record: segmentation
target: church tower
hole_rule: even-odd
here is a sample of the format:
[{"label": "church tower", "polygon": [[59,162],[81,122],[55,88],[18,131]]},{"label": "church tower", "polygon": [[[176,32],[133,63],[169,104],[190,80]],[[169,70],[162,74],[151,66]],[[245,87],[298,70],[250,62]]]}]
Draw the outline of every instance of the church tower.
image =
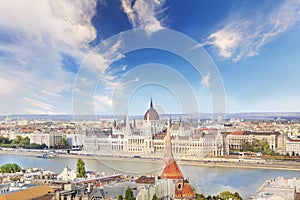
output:
[{"label": "church tower", "polygon": [[165,138],[165,151],[164,153],[165,167],[160,177],[161,178],[172,179],[175,185],[175,195],[174,199],[196,199],[196,196],[194,191],[190,185],[187,180],[185,180],[183,175],[177,163],[174,159],[172,151],[172,146],[171,142],[170,129],[171,123],[169,120],[168,124],[167,131]]}]

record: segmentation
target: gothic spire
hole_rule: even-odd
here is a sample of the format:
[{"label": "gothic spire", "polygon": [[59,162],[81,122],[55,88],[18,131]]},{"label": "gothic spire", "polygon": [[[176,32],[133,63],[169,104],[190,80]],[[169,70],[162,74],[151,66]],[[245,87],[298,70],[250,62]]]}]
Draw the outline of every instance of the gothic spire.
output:
[{"label": "gothic spire", "polygon": [[151,96],[150,108],[153,108],[152,98]]},{"label": "gothic spire", "polygon": [[174,159],[173,157],[172,150],[171,139],[170,132],[171,120],[168,120],[167,133],[165,139],[166,137],[165,142],[165,149],[164,156],[165,162],[167,162]]}]

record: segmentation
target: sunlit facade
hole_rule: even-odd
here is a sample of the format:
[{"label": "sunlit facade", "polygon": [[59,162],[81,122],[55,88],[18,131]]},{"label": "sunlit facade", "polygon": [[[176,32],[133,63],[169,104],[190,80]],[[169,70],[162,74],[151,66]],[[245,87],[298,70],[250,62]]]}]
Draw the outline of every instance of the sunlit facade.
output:
[{"label": "sunlit facade", "polygon": [[[94,154],[103,155],[126,156],[133,156],[149,158],[161,158],[165,148],[166,124],[166,120],[160,120],[159,115],[153,107],[152,101],[151,99],[150,107],[146,112],[142,121],[138,121],[129,122],[128,117],[124,121],[122,126],[115,123],[112,129],[112,133],[97,133],[87,134],[84,138],[84,150]],[[172,151],[175,159],[202,159],[208,156],[218,156],[227,155],[228,153],[225,136],[219,133],[217,129],[206,130],[206,134],[197,132],[193,126],[184,126],[181,121],[177,124],[174,123],[170,129],[170,133],[172,138]]]}]

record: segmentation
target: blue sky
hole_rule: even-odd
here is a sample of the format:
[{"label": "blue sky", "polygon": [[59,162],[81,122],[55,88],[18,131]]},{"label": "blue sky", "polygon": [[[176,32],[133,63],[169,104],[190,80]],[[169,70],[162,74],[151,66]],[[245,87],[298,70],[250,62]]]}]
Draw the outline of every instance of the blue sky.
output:
[{"label": "blue sky", "polygon": [[[116,107],[123,104],[129,114],[142,114],[147,110],[151,96],[159,113],[212,112],[214,105],[212,98],[217,79],[222,82],[225,96],[218,99],[225,104],[225,112],[231,113],[242,112],[300,112],[300,38],[300,1],[263,0],[227,1],[207,0],[203,1],[193,0],[189,1],[177,0],[111,0],[70,0],[58,1],[45,0],[39,1],[31,0],[25,1],[5,0],[0,3],[0,88],[0,115],[19,114],[73,114],[74,112],[90,114],[118,114]],[[185,59],[171,52],[160,49],[143,48],[127,53],[119,52],[135,44],[129,43],[121,33],[136,28],[142,28],[150,39],[167,29],[180,33],[198,43],[196,48],[207,52],[206,58],[211,60],[211,67],[218,72],[218,78],[214,72],[200,73]],[[157,44],[168,42],[169,37],[157,38]],[[179,47],[181,40],[176,44],[169,44]],[[118,40],[109,39],[117,35]],[[186,101],[183,97],[196,100]],[[120,101],[122,95],[127,97]]]}]

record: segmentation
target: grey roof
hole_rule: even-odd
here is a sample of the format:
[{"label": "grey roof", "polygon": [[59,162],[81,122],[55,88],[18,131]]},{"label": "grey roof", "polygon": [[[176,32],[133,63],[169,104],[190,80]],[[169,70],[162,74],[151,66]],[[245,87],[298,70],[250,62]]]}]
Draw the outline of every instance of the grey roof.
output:
[{"label": "grey roof", "polygon": [[115,197],[119,197],[117,196],[121,195],[124,197],[125,197],[126,191],[127,188],[123,187],[105,187],[103,188],[105,196]]},{"label": "grey roof", "polygon": [[103,197],[104,199],[105,193],[104,195],[104,190],[99,188],[94,188],[96,189],[93,189],[91,193],[90,193],[88,198],[89,200],[93,198],[91,197]]},{"label": "grey roof", "polygon": [[125,181],[123,182],[119,182],[114,184],[114,186],[119,187],[123,187],[128,188],[128,187],[132,188],[136,188],[137,186],[138,185],[134,182],[129,181]]}]

